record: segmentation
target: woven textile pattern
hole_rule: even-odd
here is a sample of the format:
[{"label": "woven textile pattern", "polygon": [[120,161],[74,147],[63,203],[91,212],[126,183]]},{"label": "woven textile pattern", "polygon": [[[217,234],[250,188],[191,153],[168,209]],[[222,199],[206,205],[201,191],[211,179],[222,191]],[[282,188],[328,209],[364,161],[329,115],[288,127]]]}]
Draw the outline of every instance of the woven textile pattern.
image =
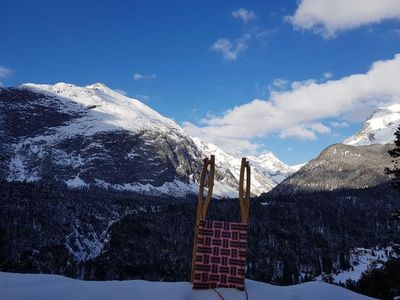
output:
[{"label": "woven textile pattern", "polygon": [[228,288],[236,288],[240,290],[244,289],[245,262],[246,258],[247,234],[247,224],[241,223],[232,223],[228,222],[205,220],[207,221],[200,221],[198,229],[197,252],[196,252],[193,283],[193,289],[205,289],[225,287]]}]

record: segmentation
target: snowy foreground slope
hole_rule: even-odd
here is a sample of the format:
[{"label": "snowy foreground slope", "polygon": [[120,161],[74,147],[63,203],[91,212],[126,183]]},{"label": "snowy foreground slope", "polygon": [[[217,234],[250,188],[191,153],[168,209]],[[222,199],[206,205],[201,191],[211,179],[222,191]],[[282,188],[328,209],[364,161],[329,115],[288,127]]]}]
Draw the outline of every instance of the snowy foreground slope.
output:
[{"label": "snowy foreground slope", "polygon": [[[77,300],[91,299],[102,300],[132,300],[136,299],[145,300],[195,300],[199,299],[206,300],[220,299],[213,290],[201,291],[193,291],[189,282],[152,282],[139,280],[125,281],[82,281],[55,275],[6,273],[0,272],[0,298],[7,300],[19,300],[32,299],[51,300],[55,299],[60,300],[72,299]],[[246,284],[249,300],[262,300],[266,299],[281,300],[318,300],[322,299],[329,300],[339,299],[344,300],[350,299],[354,300],[373,299],[330,284],[319,282],[311,282],[290,286],[276,286],[246,279]],[[246,299],[244,293],[236,290],[228,289],[218,289],[225,299],[236,300]]]}]

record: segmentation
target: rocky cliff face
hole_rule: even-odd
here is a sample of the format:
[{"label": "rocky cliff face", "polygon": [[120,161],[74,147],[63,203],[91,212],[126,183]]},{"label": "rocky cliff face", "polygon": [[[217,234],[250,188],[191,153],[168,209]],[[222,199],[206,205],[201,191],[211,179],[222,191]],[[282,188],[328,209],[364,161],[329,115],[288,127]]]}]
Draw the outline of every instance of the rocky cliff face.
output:
[{"label": "rocky cliff face", "polygon": [[151,110],[139,102],[130,102],[118,94],[101,85],[97,85],[81,88],[64,84],[52,86],[25,85],[14,89],[3,89],[0,98],[2,105],[1,115],[4,126],[2,147],[7,149],[3,164],[2,177],[10,181],[55,181],[73,187],[82,187],[91,185],[139,191],[151,191],[158,188],[168,190],[178,187],[177,181],[184,183],[189,187],[191,181],[196,181],[196,172],[201,167],[199,159],[200,155],[194,144],[175,123]]},{"label": "rocky cliff face", "polygon": [[[241,159],[227,154],[214,145],[208,146],[186,135],[180,126],[137,100],[126,97],[100,84],[83,87],[62,83],[52,85],[25,84],[15,88],[0,89],[0,151],[0,180],[15,181],[44,181],[55,182],[72,188],[97,187],[158,195],[172,195],[176,197],[197,192],[197,185],[202,165],[202,159],[210,154],[217,154],[215,194],[222,197],[237,197],[238,173]],[[274,187],[278,182],[263,169],[259,168],[253,171],[252,193],[257,195]]]}]

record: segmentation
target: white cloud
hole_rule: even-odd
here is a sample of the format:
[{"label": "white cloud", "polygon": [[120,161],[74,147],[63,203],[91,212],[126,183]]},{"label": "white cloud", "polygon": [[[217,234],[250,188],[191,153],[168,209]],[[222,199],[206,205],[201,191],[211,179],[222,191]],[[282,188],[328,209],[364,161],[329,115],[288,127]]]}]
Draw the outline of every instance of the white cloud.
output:
[{"label": "white cloud", "polygon": [[323,75],[323,78],[326,79],[331,79],[333,77],[333,73],[329,72],[325,72]]},{"label": "white cloud", "polygon": [[0,67],[0,78],[5,78],[9,76],[12,72],[13,71],[5,67],[1,66]]},{"label": "white cloud", "polygon": [[136,80],[149,80],[157,78],[155,74],[146,74],[136,73],[133,75],[133,79]]},{"label": "white cloud", "polygon": [[[0,67],[0,78],[3,79],[9,76],[13,71],[5,67],[1,66]],[[0,79],[0,87],[3,87],[3,83]]]},{"label": "white cloud", "polygon": [[400,76],[400,54],[397,54],[393,59],[375,62],[366,74],[355,74],[336,80],[320,83],[310,80],[293,83],[290,90],[271,93],[270,100],[261,100],[257,99],[224,112],[222,116],[210,116],[205,118],[202,125],[197,125],[187,122],[183,124],[184,129],[191,135],[200,137],[204,140],[215,143],[226,150],[235,152],[239,150],[247,152],[256,151],[260,146],[252,141],[256,138],[263,138],[272,134],[285,138],[316,139],[319,134],[329,134],[330,128],[324,123],[325,119],[337,118],[342,121],[351,122],[364,120],[376,106],[389,104],[395,102],[400,102],[400,85],[397,80]]},{"label": "white cloud", "polygon": [[210,50],[220,53],[225,60],[232,61],[237,60],[239,55],[245,52],[248,48],[250,42],[256,42],[261,44],[265,44],[266,38],[278,32],[277,28],[268,29],[256,27],[248,31],[239,38],[233,40],[226,38],[219,38],[210,48]]},{"label": "white cloud", "polygon": [[313,123],[311,124],[302,124],[296,127],[291,127],[283,129],[280,133],[280,137],[283,138],[290,138],[295,137],[293,138],[308,140],[317,140],[317,138],[316,133],[325,134],[330,133],[331,129],[321,123]]},{"label": "white cloud", "polygon": [[301,0],[293,16],[285,17],[297,29],[302,29],[311,30],[318,34],[320,34],[325,38],[329,38],[333,37],[339,32],[360,27],[367,24],[378,23],[385,20],[400,18],[400,0]]},{"label": "white cloud", "polygon": [[221,38],[216,41],[211,47],[211,50],[221,53],[221,54],[225,60],[237,60],[239,54],[243,53],[248,47],[247,45],[247,41],[251,38],[251,34],[246,34],[241,37],[242,38],[237,39],[233,42],[231,42],[231,40],[225,38]]},{"label": "white cloud", "polygon": [[244,8],[240,8],[232,12],[232,16],[237,19],[241,19],[242,21],[246,23],[251,20],[255,18],[256,18],[256,13],[255,15],[254,11],[245,9]]},{"label": "white cloud", "polygon": [[288,80],[279,78],[277,78],[272,81],[272,85],[270,85],[270,90],[286,90],[290,83]]},{"label": "white cloud", "polygon": [[338,122],[335,121],[331,122],[330,121],[330,125],[333,127],[338,128],[345,128],[349,127],[349,124],[348,123],[343,121],[342,122]]},{"label": "white cloud", "polygon": [[299,88],[303,88],[303,87],[312,85],[316,83],[317,81],[314,79],[306,79],[308,80],[299,81],[295,81],[291,83],[291,87],[294,91],[295,90]]},{"label": "white cloud", "polygon": [[254,31],[254,35],[257,40],[262,41],[267,37],[277,33],[279,32],[279,28],[277,27],[273,28],[267,29],[258,28]]}]

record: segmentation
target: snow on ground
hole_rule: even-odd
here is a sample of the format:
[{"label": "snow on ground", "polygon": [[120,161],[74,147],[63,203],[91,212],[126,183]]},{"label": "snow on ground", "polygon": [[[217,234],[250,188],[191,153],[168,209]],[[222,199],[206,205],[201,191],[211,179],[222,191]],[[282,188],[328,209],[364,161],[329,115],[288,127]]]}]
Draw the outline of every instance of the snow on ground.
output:
[{"label": "snow on ground", "polygon": [[[334,283],[345,283],[349,279],[357,282],[361,277],[362,273],[370,269],[375,268],[381,268],[384,262],[386,262],[391,255],[394,255],[391,247],[382,249],[378,249],[356,248],[350,251],[350,260],[351,268],[342,272],[335,274],[330,274]],[[324,276],[323,274],[315,279],[322,281]]]},{"label": "snow on ground", "polygon": [[[171,182],[165,182],[162,186],[156,187],[150,184],[132,183],[125,183],[124,185],[118,184],[111,184],[107,182],[100,180],[96,179],[96,185],[106,189],[111,189],[125,191],[130,191],[140,193],[144,193],[148,195],[163,196],[167,196],[174,195],[174,197],[183,197],[189,194],[196,194],[198,190],[198,184],[193,182],[185,183],[178,180],[175,180]],[[224,189],[220,192],[223,193]],[[224,194],[222,196],[218,194],[221,198]]]},{"label": "snow on ground", "polygon": [[[33,274],[21,274],[0,272],[0,298],[6,300],[26,300],[30,299],[51,300],[55,299],[60,300],[72,299],[77,300],[91,299],[102,300],[159,300],[208,300],[221,299],[213,290],[193,291],[189,282],[154,282],[138,280],[122,281],[82,281],[55,275]],[[246,280],[246,285],[249,300],[334,300],[338,299],[345,300],[349,299],[354,300],[373,299],[350,291],[337,286],[321,282],[311,282],[290,286],[278,286],[250,280]],[[226,300],[240,300],[245,299],[245,293],[231,289],[217,289]]]},{"label": "snow on ground", "polygon": [[89,185],[77,175],[75,178],[71,179],[70,179],[66,181],[65,182],[69,188],[81,188],[86,187]]}]

